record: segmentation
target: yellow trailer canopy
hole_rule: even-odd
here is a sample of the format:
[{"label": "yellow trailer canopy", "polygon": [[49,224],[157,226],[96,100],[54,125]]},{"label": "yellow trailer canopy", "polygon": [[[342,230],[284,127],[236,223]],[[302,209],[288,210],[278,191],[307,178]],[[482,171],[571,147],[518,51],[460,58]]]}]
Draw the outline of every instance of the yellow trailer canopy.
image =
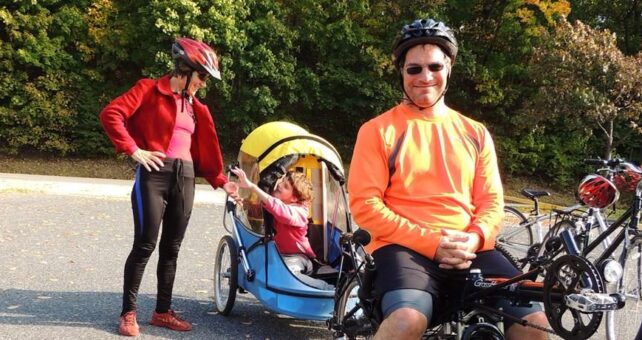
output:
[{"label": "yellow trailer canopy", "polygon": [[252,158],[258,163],[258,168],[263,169],[282,157],[288,155],[297,154],[304,155],[308,154],[313,155],[333,164],[343,175],[343,165],[340,156],[334,147],[324,139],[311,133],[299,126],[288,122],[277,121],[264,124],[258,127],[249,134],[244,140],[241,145],[239,158],[245,159]]}]

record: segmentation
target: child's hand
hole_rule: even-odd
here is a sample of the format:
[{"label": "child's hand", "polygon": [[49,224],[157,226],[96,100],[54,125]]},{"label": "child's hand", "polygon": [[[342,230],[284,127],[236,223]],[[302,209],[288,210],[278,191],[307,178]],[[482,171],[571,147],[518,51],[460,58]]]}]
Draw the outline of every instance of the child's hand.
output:
[{"label": "child's hand", "polygon": [[251,188],[253,184],[248,179],[245,173],[242,169],[236,167],[229,170],[238,177],[238,181],[239,187],[244,188]]}]

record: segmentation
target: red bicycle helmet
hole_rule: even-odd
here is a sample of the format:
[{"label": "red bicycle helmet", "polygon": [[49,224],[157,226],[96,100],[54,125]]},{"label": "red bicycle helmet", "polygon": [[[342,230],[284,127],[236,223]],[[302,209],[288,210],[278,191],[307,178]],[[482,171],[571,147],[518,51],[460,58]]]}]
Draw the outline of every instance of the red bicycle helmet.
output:
[{"label": "red bicycle helmet", "polygon": [[181,61],[197,71],[206,72],[210,74],[213,77],[220,80],[221,76],[219,69],[218,59],[216,54],[213,49],[206,44],[198,41],[187,38],[177,38],[172,47],[172,58],[176,61]]},{"label": "red bicycle helmet", "polygon": [[433,44],[439,46],[451,59],[453,65],[458,51],[458,44],[453,31],[442,22],[436,21],[432,19],[418,19],[409,24],[404,25],[400,33],[397,37],[393,45],[394,63],[398,70],[401,67],[400,62],[403,56],[411,47],[422,44]]},{"label": "red bicycle helmet", "polygon": [[617,201],[619,197],[619,192],[616,186],[610,181],[604,177],[599,175],[587,175],[581,182],[578,188],[578,195],[580,202],[592,208],[596,208],[600,209],[605,208]]},{"label": "red bicycle helmet", "polygon": [[631,192],[635,190],[639,181],[642,180],[642,174],[634,169],[627,168],[622,171],[618,173],[614,176],[614,181],[616,186],[620,191],[625,192]]}]

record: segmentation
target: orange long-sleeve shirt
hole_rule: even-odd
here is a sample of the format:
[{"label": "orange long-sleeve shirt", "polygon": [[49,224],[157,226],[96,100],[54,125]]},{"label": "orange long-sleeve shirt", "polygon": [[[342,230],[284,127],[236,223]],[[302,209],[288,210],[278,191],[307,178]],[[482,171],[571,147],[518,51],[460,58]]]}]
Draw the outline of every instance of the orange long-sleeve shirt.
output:
[{"label": "orange long-sleeve shirt", "polygon": [[[503,191],[493,142],[488,130],[481,124],[448,108],[448,113],[437,117],[430,117],[404,104],[399,104],[388,111],[363,124],[359,131],[351,163],[348,182],[351,212],[357,225],[371,233],[372,240],[366,249],[370,252],[389,244],[398,244],[414,250],[430,259],[434,258],[441,236],[441,229],[446,228],[478,233],[483,241],[480,250],[492,249],[503,213]],[[389,177],[388,160],[398,140],[405,131],[395,162],[395,172]]]}]

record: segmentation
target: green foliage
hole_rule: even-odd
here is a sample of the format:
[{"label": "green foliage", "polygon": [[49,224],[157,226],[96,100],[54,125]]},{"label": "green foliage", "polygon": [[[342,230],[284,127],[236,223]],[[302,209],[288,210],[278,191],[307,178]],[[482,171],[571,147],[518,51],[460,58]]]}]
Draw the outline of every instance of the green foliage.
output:
[{"label": "green foliage", "polygon": [[78,32],[82,31],[83,23],[80,9],[84,2],[62,5],[53,1],[49,8],[33,2],[29,4],[23,4],[0,8],[0,36],[2,40],[0,47],[0,78],[2,82],[0,93],[0,147],[3,151],[15,154],[22,149],[30,149],[63,153],[74,151],[74,146],[70,140],[70,131],[76,127],[75,116],[76,112],[74,98],[76,93],[80,90],[75,82],[77,78],[73,70],[80,65],[74,52],[73,42],[79,38]]},{"label": "green foliage", "polygon": [[[569,0],[441,0],[433,2],[365,0],[55,0],[47,1],[18,1],[0,5],[0,151],[16,154],[31,150],[56,155],[100,156],[114,152],[100,125],[97,115],[104,105],[133,85],[140,77],[160,77],[173,67],[169,48],[176,36],[188,36],[214,45],[220,60],[223,81],[211,81],[200,95],[213,113],[225,154],[235,154],[244,136],[259,124],[275,120],[290,120],[330,140],[348,160],[359,125],[397,103],[403,94],[390,57],[392,41],[403,25],[417,18],[431,17],[444,21],[456,30],[460,48],[446,100],[449,105],[486,124],[494,135],[504,176],[535,176],[559,183],[572,184],[582,169],[581,159],[597,153],[606,130],[615,153],[627,155],[641,153],[638,139],[640,102],[639,75],[641,57],[617,55],[616,39],[600,30],[591,31],[582,39],[559,39],[567,15],[583,19],[593,27],[608,28],[620,33],[618,42],[630,55],[639,37],[632,33],[629,17],[621,23],[614,19],[640,7],[630,1],[609,3],[602,0],[574,1],[572,10]],[[591,43],[590,34],[600,39]]]},{"label": "green foliage", "polygon": [[569,10],[568,1],[535,1],[515,0],[499,2],[488,0],[462,1],[448,1],[448,16],[453,27],[459,27],[458,37],[461,51],[457,61],[458,66],[454,69],[452,91],[453,103],[467,113],[481,120],[503,128],[506,124],[510,125],[511,116],[528,98],[530,86],[528,79],[528,63],[534,47],[538,45],[543,34],[554,26],[557,19],[567,14]]},{"label": "green foliage", "polygon": [[591,137],[582,134],[570,133],[562,126],[558,131],[531,130],[519,139],[507,139],[500,137],[496,139],[496,146],[499,157],[500,166],[504,177],[523,176],[540,179],[563,187],[575,185],[578,179],[587,170],[583,164],[583,159],[587,158],[586,147],[590,142]]},{"label": "green foliage", "polygon": [[642,31],[640,28],[640,24],[642,9],[642,2],[635,0],[621,0],[617,1],[605,0],[573,0],[573,10],[569,17],[569,21],[573,22],[579,20],[596,29],[607,29],[617,34],[618,45],[625,54],[630,55],[638,54],[642,46]]},{"label": "green foliage", "polygon": [[[550,38],[550,42],[539,47],[532,63],[532,74],[539,87],[538,96],[526,107],[526,112],[529,116],[554,122],[563,119],[570,121],[575,131],[587,133],[597,133],[604,138],[602,157],[610,158],[616,137],[614,127],[618,123],[623,123],[629,126],[639,121],[642,111],[642,83],[642,59],[623,55],[616,45],[616,38],[610,32],[597,30],[578,22],[573,25],[563,21]],[[543,112],[542,107],[550,108]],[[559,65],[553,68],[549,65]]]}]

